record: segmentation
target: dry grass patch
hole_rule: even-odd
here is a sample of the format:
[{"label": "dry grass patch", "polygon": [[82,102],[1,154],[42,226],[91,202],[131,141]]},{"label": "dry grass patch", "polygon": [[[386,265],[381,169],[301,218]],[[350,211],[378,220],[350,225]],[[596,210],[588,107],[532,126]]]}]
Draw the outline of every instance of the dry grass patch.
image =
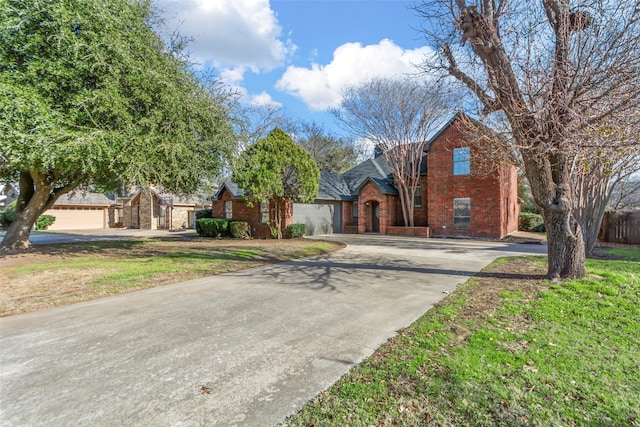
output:
[{"label": "dry grass patch", "polygon": [[339,244],[301,239],[297,240],[218,240],[195,237],[176,238],[171,237],[50,245],[38,245],[27,251],[14,251],[0,256],[0,316],[4,316],[108,296],[213,275],[329,252],[341,248]]}]

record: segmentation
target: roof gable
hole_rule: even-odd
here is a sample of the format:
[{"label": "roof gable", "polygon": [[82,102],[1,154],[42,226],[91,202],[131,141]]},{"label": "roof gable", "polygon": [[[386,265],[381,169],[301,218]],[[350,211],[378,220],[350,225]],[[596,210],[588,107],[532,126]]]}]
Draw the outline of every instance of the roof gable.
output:
[{"label": "roof gable", "polygon": [[385,179],[376,178],[372,177],[368,177],[368,178],[364,180],[358,188],[356,192],[359,194],[364,187],[369,183],[373,183],[379,190],[380,194],[387,195],[397,195],[399,194],[396,188],[392,185],[390,180],[385,178]]},{"label": "roof gable", "polygon": [[389,179],[392,175],[391,170],[385,157],[381,156],[373,159],[370,159],[354,167],[343,174],[343,178],[351,193],[352,194],[357,194],[364,181],[371,178],[382,180]]},{"label": "roof gable", "polygon": [[228,191],[233,199],[242,199],[245,194],[244,190],[240,189],[237,184],[230,181],[225,181],[221,186],[219,190],[216,194],[213,199],[218,201],[222,195],[224,191]]}]

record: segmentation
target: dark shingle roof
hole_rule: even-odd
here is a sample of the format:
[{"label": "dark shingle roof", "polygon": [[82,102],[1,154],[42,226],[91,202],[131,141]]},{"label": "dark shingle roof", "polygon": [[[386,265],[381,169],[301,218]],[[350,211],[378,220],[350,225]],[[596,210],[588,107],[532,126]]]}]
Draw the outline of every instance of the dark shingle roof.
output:
[{"label": "dark shingle roof", "polygon": [[317,199],[326,200],[347,200],[352,199],[350,190],[343,176],[344,175],[327,172],[321,172],[321,176],[319,184],[319,190]]},{"label": "dark shingle roof", "polygon": [[230,181],[226,181],[221,185],[219,190],[214,197],[214,199],[218,200],[221,194],[224,189],[225,189],[231,194],[232,198],[236,199],[240,199],[245,195],[244,190],[240,189],[236,183]]},{"label": "dark shingle roof", "polygon": [[381,194],[395,195],[399,194],[396,188],[392,184],[392,179],[383,179],[370,177],[362,182],[360,186],[357,190],[357,194],[365,186],[367,182],[373,182],[379,189]]},{"label": "dark shingle roof", "polygon": [[98,193],[83,191],[73,191],[59,197],[53,205],[86,205],[109,206],[115,204],[115,202],[102,193]]},{"label": "dark shingle roof", "polygon": [[381,180],[383,180],[391,178],[391,170],[384,156],[381,156],[376,158],[367,160],[344,173],[343,177],[349,189],[351,194],[357,194],[364,181],[370,178]]}]

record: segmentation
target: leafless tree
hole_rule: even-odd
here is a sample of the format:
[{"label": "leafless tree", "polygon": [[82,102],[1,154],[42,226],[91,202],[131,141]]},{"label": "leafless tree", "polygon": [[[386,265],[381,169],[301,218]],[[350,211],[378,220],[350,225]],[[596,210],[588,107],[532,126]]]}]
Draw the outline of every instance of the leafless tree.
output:
[{"label": "leafless tree", "polygon": [[[463,0],[422,0],[414,9],[424,18],[422,32],[437,51],[436,60],[424,66],[425,71],[438,72],[454,77],[474,95],[483,114],[502,112],[509,122],[511,138],[531,187],[534,199],[544,217],[548,240],[548,277],[585,277],[585,248],[582,228],[576,210],[578,204],[576,186],[578,179],[576,157],[583,153],[589,139],[581,139],[588,132],[606,134],[610,125],[616,123],[629,125],[628,119],[637,122],[640,117],[628,113],[638,106],[640,90],[640,49],[638,44],[640,5],[638,0],[620,2],[611,0],[479,0],[470,5]],[[637,140],[628,142],[637,148]]]},{"label": "leafless tree", "polygon": [[420,175],[420,166],[428,136],[444,115],[444,103],[440,88],[436,84],[421,82],[408,77],[404,78],[375,78],[357,86],[347,88],[343,93],[343,99],[339,108],[330,110],[341,126],[355,137],[370,140],[382,150],[394,175],[394,181],[399,193],[405,226],[414,226],[413,206]]},{"label": "leafless tree", "polygon": [[305,149],[316,162],[321,171],[325,172],[338,173],[344,172],[357,164],[357,160],[362,150],[350,139],[337,136],[328,130],[322,125],[315,122],[308,122],[302,121],[297,124],[295,131],[292,134],[294,141]]},{"label": "leafless tree", "polygon": [[588,129],[581,135],[576,135],[577,145],[582,145],[574,157],[573,170],[575,195],[576,219],[582,226],[586,253],[591,254],[595,246],[605,212],[610,203],[611,198],[617,188],[624,188],[631,178],[640,172],[640,153],[633,143],[637,137],[638,128],[632,120],[627,120],[623,123],[618,123],[608,126],[601,125],[599,129],[595,130]]},{"label": "leafless tree", "polygon": [[[609,205],[612,210],[640,210],[640,174],[634,174],[626,177],[618,181],[617,185],[612,189]],[[637,165],[639,169],[640,165]]]}]

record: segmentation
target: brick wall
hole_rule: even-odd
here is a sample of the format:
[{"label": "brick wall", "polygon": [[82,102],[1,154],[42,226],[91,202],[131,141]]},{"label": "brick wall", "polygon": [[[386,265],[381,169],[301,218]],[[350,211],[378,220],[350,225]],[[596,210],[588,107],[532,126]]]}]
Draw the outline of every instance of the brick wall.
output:
[{"label": "brick wall", "polygon": [[[428,195],[427,175],[420,177],[419,184],[421,188],[422,202],[421,207],[414,207],[414,226],[419,227],[424,227],[428,225],[427,193]],[[394,223],[392,225],[401,227],[405,225],[400,197],[398,196],[395,200],[395,208],[396,214]]]},{"label": "brick wall", "polygon": [[358,228],[359,233],[374,232],[374,226],[373,217],[375,204],[377,203],[379,208],[379,232],[385,235],[387,226],[394,226],[397,216],[396,197],[388,195],[381,195],[379,189],[373,182],[368,182],[361,190],[359,195],[358,206],[359,215]]},{"label": "brick wall", "polygon": [[[232,199],[231,195],[225,188],[222,193],[218,196],[218,200],[212,201],[212,218],[224,218],[224,205],[225,201],[232,201],[232,220],[248,222],[251,227],[252,236],[255,238],[272,238],[271,231],[269,225],[260,225],[260,203],[255,203],[250,208],[244,200]],[[292,201],[287,201],[285,208],[285,218],[282,228],[283,233],[287,225],[293,223],[293,205]],[[269,206],[270,216],[270,220],[273,220],[275,213],[275,208],[271,205]]]},{"label": "brick wall", "polygon": [[[431,146],[428,155],[428,192],[429,226],[433,236],[468,236],[501,238],[517,228],[517,185],[515,181],[515,167],[502,166],[497,170],[486,174],[486,162],[482,161],[478,149],[464,140],[457,123],[453,123]],[[470,230],[455,230],[453,198],[471,198]],[[467,175],[453,175],[453,148],[470,147],[471,159],[471,173]]]}]

